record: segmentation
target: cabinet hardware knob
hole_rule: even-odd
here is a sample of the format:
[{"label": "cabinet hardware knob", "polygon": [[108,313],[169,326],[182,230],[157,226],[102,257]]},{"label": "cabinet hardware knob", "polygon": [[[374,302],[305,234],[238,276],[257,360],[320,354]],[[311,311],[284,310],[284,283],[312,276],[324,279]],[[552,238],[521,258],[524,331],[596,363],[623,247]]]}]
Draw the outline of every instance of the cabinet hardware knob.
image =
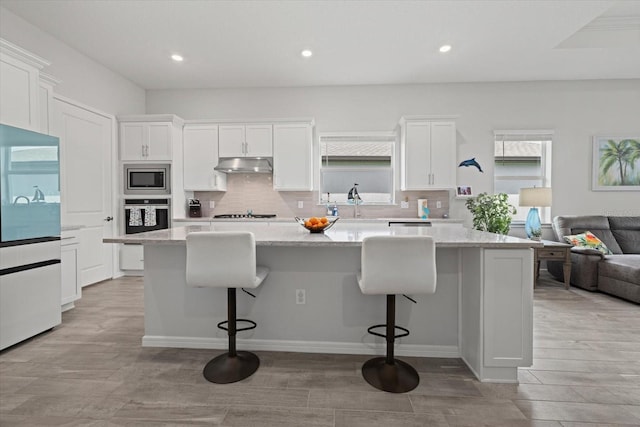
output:
[{"label": "cabinet hardware knob", "polygon": [[112,216],[108,216],[105,218],[105,222],[106,221],[108,222],[113,220],[114,218]]}]

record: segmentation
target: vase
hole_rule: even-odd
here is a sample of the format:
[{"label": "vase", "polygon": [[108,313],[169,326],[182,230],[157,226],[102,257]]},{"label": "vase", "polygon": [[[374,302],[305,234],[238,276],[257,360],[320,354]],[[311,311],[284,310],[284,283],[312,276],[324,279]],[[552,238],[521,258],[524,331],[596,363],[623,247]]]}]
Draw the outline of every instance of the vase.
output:
[{"label": "vase", "polygon": [[541,228],[541,224],[538,209],[534,207],[529,210],[525,224],[525,230],[528,238],[532,239],[535,233],[539,239]]}]

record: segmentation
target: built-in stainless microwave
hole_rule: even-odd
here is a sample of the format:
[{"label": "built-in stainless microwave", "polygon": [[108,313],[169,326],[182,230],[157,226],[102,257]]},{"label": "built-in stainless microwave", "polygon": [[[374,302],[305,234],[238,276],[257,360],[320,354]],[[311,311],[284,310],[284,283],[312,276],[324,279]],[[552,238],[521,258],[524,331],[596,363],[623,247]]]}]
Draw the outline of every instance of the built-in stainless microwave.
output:
[{"label": "built-in stainless microwave", "polygon": [[124,194],[141,195],[167,195],[171,193],[171,181],[170,174],[171,168],[169,164],[124,164]]}]

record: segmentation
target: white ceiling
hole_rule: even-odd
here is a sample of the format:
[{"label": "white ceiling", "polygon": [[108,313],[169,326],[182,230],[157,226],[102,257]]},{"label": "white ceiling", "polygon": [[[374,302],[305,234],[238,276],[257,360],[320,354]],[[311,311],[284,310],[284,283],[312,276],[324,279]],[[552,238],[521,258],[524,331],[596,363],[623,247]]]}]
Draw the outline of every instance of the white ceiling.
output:
[{"label": "white ceiling", "polygon": [[[298,86],[448,82],[509,81],[640,78],[640,0],[611,1],[569,0],[417,1],[258,1],[126,0],[122,1],[72,0],[1,0],[1,5],[74,48],[146,89]],[[168,59],[173,52],[181,53],[186,60],[178,65]],[[313,58],[303,59],[299,53],[305,47],[314,51]],[[438,47],[450,43],[454,48],[447,54],[438,53]]]}]

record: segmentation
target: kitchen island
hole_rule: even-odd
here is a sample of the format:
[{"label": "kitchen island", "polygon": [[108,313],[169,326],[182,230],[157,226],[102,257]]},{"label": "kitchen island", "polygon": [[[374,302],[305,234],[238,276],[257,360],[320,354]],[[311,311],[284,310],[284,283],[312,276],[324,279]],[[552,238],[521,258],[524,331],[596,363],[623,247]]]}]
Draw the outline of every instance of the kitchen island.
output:
[{"label": "kitchen island", "polygon": [[227,339],[225,332],[216,328],[217,323],[226,319],[226,289],[188,288],[185,281],[186,235],[191,231],[221,230],[246,230],[254,233],[257,247],[257,263],[270,268],[269,276],[255,292],[257,299],[239,293],[238,316],[252,319],[258,323],[257,329],[239,334],[238,346],[243,349],[325,353],[384,354],[384,341],[367,333],[367,327],[385,321],[385,296],[362,295],[356,281],[356,274],[360,267],[360,248],[363,237],[375,235],[431,235],[436,242],[437,288],[435,295],[414,295],[417,305],[404,298],[397,299],[396,323],[409,328],[412,334],[397,341],[396,355],[431,357],[461,357],[480,380],[490,382],[517,382],[517,367],[532,365],[533,247],[540,246],[538,242],[476,231],[457,226],[441,225],[430,227],[389,227],[385,224],[337,224],[325,233],[312,234],[296,224],[228,223],[180,227],[107,239],[105,243],[131,243],[144,245],[145,331],[142,346],[226,349]]}]

